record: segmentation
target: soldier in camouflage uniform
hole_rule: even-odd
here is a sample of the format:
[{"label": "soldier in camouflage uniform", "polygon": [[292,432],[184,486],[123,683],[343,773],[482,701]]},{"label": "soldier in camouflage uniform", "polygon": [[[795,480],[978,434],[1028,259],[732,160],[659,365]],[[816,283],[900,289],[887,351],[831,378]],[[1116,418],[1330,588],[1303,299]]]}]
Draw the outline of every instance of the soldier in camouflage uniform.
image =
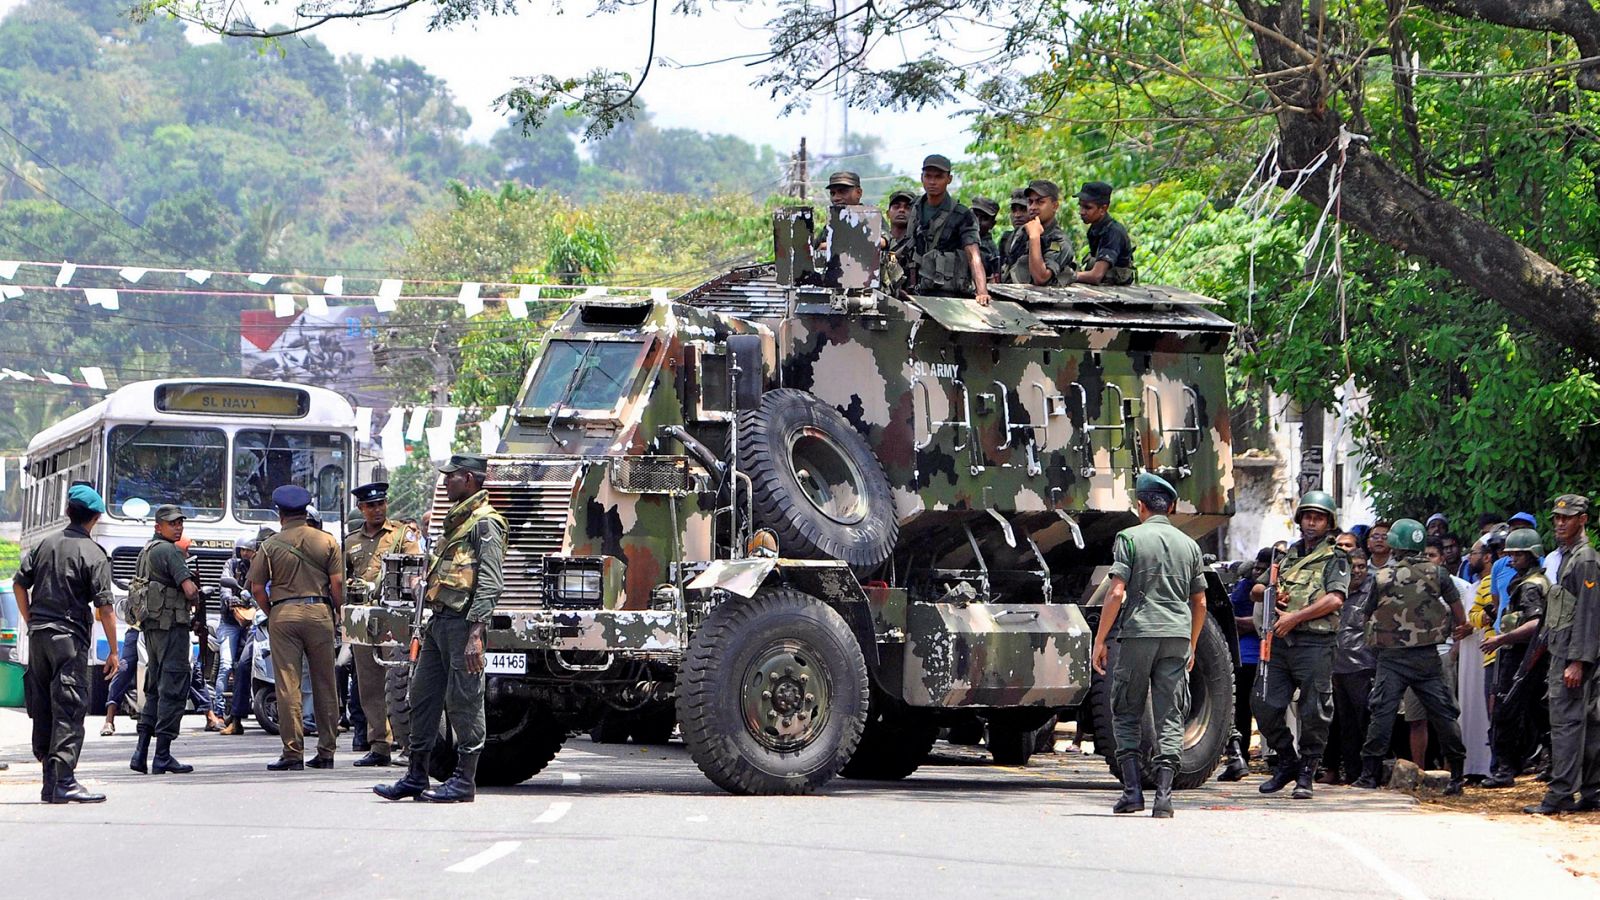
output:
[{"label": "soldier in camouflage uniform", "polygon": [[[431,802],[473,802],[475,795],[477,764],[486,739],[484,634],[503,587],[502,567],[507,537],[507,522],[490,504],[483,486],[487,475],[487,458],[477,455],[456,455],[438,471],[444,473],[446,494],[452,505],[443,522],[443,534],[428,571],[425,595],[432,614],[426,625],[409,695],[413,716],[408,772],[398,783],[374,786],[375,793],[392,800],[415,798]],[[447,715],[456,740],[458,762],[453,776],[437,789],[429,789],[427,762],[438,734],[441,712]]]},{"label": "soldier in camouflage uniform", "polygon": [[1012,243],[1005,262],[1006,280],[1011,283],[1040,286],[1049,286],[1071,283],[1074,269],[1074,250],[1071,240],[1056,218],[1060,205],[1058,187],[1051,181],[1039,179],[1031,182],[1025,192],[1031,216],[1019,230],[1019,236]]},{"label": "soldier in camouflage uniform", "polygon": [[[1277,755],[1275,772],[1258,789],[1263,793],[1274,793],[1294,781],[1293,799],[1311,799],[1316,766],[1324,751],[1332,718],[1332,672],[1340,610],[1349,588],[1350,568],[1347,555],[1335,544],[1336,508],[1332,496],[1322,491],[1310,491],[1302,498],[1294,516],[1303,538],[1291,545],[1279,571],[1279,582],[1271,632],[1264,639],[1252,706],[1265,742]],[[1287,723],[1288,708],[1298,690],[1299,746]]]},{"label": "soldier in camouflage uniform", "polygon": [[1558,497],[1552,511],[1555,530],[1562,554],[1559,577],[1548,596],[1544,629],[1550,660],[1547,680],[1551,734],[1551,779],[1541,803],[1524,808],[1526,813],[1547,815],[1560,812],[1600,810],[1600,711],[1595,710],[1600,689],[1600,581],[1600,559],[1587,539],[1588,497],[1570,494]]},{"label": "soldier in camouflage uniform", "polygon": [[1542,569],[1538,555],[1544,547],[1537,531],[1523,527],[1508,534],[1504,548],[1516,574],[1507,589],[1509,605],[1500,622],[1500,631],[1482,640],[1482,654],[1496,656],[1491,672],[1496,696],[1491,734],[1495,760],[1494,770],[1481,786],[1488,788],[1511,787],[1538,739],[1549,729],[1542,696],[1549,659],[1542,646],[1533,646],[1538,636],[1551,584]]},{"label": "soldier in camouflage uniform", "polygon": [[980,256],[983,261],[987,276],[992,282],[999,279],[1001,264],[999,250],[994,237],[994,230],[999,209],[997,202],[981,195],[972,199],[971,208],[978,223]]},{"label": "soldier in camouflage uniform", "polygon": [[988,305],[987,278],[978,248],[978,230],[976,218],[966,206],[958,202],[948,191],[952,181],[951,164],[948,158],[940,154],[929,154],[923,161],[920,178],[925,192],[913,205],[910,217],[915,269],[912,284],[916,292],[942,296],[972,296],[979,305]]},{"label": "soldier in camouflage uniform", "polygon": [[1195,541],[1173,526],[1165,515],[1177,500],[1177,491],[1161,477],[1143,472],[1135,481],[1140,524],[1119,533],[1114,544],[1114,561],[1109,574],[1111,586],[1099,624],[1091,661],[1098,673],[1105,674],[1108,634],[1115,628],[1120,651],[1112,675],[1113,733],[1125,791],[1112,808],[1114,813],[1132,813],[1144,810],[1141,767],[1142,718],[1148,701],[1153,709],[1156,729],[1156,789],[1152,817],[1172,818],[1172,784],[1180,761],[1189,698],[1187,672],[1207,616],[1201,551]]},{"label": "soldier in camouflage uniform", "polygon": [[1019,188],[1011,192],[1009,207],[1009,215],[1012,228],[1001,237],[998,243],[998,249],[1001,257],[1002,275],[1006,260],[1011,257],[1014,244],[1023,237],[1023,225],[1033,217],[1029,207],[1025,188]]},{"label": "soldier in camouflage uniform", "polygon": [[1452,636],[1463,637],[1470,629],[1455,582],[1442,567],[1426,561],[1419,555],[1426,539],[1423,524],[1413,519],[1400,519],[1392,525],[1387,541],[1394,552],[1395,565],[1374,572],[1374,586],[1367,604],[1367,644],[1375,651],[1376,667],[1370,702],[1370,719],[1362,759],[1363,772],[1353,786],[1370,789],[1377,788],[1403,691],[1410,687],[1421,701],[1451,772],[1445,795],[1462,793],[1466,752],[1459,724],[1459,708],[1445,678],[1437,646]]}]

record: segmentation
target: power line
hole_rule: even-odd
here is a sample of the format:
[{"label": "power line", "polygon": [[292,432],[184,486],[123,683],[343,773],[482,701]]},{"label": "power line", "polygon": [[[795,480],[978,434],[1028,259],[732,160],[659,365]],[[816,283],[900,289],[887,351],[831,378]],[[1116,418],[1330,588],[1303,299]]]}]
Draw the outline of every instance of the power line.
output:
[{"label": "power line", "polygon": [[0,167],[31,188],[75,215],[101,233],[123,244],[136,253],[146,252],[146,248],[142,248],[123,237],[110,231],[101,224],[95,221],[79,210],[52,194],[42,185],[34,184],[14,169],[4,162],[0,162]]}]

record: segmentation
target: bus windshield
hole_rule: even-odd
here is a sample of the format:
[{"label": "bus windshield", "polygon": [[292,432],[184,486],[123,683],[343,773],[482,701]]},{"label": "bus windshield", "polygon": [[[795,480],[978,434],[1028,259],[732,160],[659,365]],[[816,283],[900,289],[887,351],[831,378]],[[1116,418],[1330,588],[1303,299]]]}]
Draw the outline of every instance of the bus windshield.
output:
[{"label": "bus windshield", "polygon": [[109,441],[107,484],[111,487],[111,514],[142,518],[157,506],[170,503],[180,507],[189,519],[214,521],[221,519],[224,509],[226,439],[222,430],[214,429],[123,425],[112,428]]},{"label": "bus windshield", "polygon": [[587,341],[553,340],[547,346],[538,373],[521,405],[528,408],[548,408],[557,407],[594,410],[612,410],[630,383],[644,345],[635,341]]},{"label": "bus windshield", "polygon": [[276,488],[290,483],[306,488],[312,495],[312,503],[326,520],[338,519],[342,495],[350,488],[346,471],[349,455],[347,437],[336,433],[247,429],[235,434],[233,495],[235,516],[242,521],[264,522],[276,519],[277,513],[271,502],[271,493]]}]

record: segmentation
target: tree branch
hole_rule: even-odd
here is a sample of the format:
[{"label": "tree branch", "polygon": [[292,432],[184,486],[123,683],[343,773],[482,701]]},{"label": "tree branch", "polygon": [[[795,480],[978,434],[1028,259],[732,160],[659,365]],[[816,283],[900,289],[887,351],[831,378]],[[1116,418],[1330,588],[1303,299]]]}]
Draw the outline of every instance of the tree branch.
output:
[{"label": "tree branch", "polygon": [[[1587,0],[1417,0],[1420,4],[1439,11],[1517,29],[1568,35],[1575,40],[1581,55],[1586,58],[1600,56],[1600,12]],[[1600,65],[1590,64],[1579,69],[1576,81],[1579,87],[1591,91],[1600,90]]]}]

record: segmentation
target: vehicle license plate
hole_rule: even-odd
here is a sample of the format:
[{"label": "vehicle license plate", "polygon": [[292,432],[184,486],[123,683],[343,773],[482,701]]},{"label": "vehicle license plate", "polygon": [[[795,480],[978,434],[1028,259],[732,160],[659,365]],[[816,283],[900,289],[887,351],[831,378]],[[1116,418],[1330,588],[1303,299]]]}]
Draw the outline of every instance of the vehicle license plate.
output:
[{"label": "vehicle license plate", "polygon": [[524,653],[491,652],[486,655],[486,661],[485,670],[487,674],[526,674],[528,667],[528,656]]}]

